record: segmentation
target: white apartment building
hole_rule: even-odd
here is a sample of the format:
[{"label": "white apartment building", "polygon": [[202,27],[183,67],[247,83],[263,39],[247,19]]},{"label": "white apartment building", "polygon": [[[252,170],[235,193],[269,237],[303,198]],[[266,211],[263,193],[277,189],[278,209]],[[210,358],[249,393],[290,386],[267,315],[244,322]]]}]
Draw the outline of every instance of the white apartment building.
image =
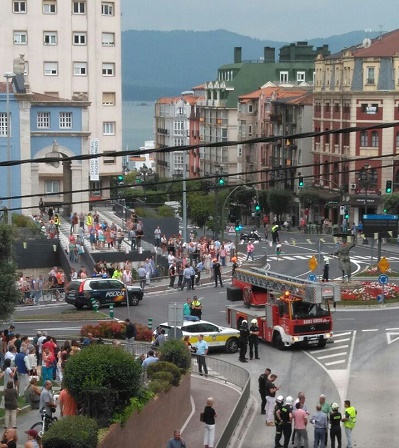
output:
[{"label": "white apartment building", "polygon": [[[10,0],[3,3],[0,33],[0,75],[14,70],[14,61],[18,58],[25,60],[25,81],[29,90],[64,99],[89,102],[88,127],[89,135],[83,143],[84,151],[88,154],[94,142],[98,139],[98,153],[107,153],[106,157],[98,158],[98,175],[94,174],[89,162],[82,162],[87,172],[87,185],[90,189],[90,198],[96,199],[109,197],[109,186],[111,177],[122,173],[122,157],[113,157],[113,152],[122,150],[122,107],[121,84],[121,16],[120,1],[84,0]],[[63,136],[54,131],[54,139]],[[62,173],[62,167],[58,174]]]}]

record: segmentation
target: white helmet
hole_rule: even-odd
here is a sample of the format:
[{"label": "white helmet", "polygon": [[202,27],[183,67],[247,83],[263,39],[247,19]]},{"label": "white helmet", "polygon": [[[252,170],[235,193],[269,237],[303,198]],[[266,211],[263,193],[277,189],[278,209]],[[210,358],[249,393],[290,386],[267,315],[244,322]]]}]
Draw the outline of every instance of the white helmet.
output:
[{"label": "white helmet", "polygon": [[284,399],[285,398],[281,395],[279,395],[276,399],[277,402],[279,403],[283,403]]},{"label": "white helmet", "polygon": [[255,318],[251,320],[251,324],[257,324],[258,322],[256,318]]},{"label": "white helmet", "polygon": [[339,409],[339,405],[336,403],[332,403],[331,407],[333,411],[334,410],[338,410]]},{"label": "white helmet", "polygon": [[291,405],[293,402],[293,397],[289,396],[287,396],[285,400],[285,403]]},{"label": "white helmet", "polygon": [[242,323],[243,325],[245,323],[246,325],[247,321],[248,320],[243,320]]}]

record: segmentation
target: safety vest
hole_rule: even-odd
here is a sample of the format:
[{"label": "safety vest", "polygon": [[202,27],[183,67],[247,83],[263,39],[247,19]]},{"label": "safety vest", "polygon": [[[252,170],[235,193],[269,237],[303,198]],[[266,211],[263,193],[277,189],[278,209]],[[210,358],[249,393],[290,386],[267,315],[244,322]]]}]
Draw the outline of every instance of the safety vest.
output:
[{"label": "safety vest", "polygon": [[86,219],[86,224],[87,226],[91,226],[93,222],[92,217],[91,215],[88,215]]},{"label": "safety vest", "polygon": [[60,222],[61,224],[60,220],[60,219],[61,218],[57,217],[54,219],[54,223],[56,226],[60,226]]},{"label": "safety vest", "polygon": [[352,428],[355,426],[356,422],[356,417],[357,413],[356,409],[352,406],[349,407],[345,409],[345,413],[349,415],[349,420],[346,420],[344,423],[344,427],[351,428]]}]

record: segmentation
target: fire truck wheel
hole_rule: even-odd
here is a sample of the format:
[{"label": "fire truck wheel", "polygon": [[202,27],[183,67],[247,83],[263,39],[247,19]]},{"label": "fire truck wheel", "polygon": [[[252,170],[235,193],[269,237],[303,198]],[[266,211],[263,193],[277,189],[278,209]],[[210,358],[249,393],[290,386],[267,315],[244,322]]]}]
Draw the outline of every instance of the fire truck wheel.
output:
[{"label": "fire truck wheel", "polygon": [[326,346],[327,342],[327,340],[323,338],[320,338],[317,345],[319,346],[317,347],[324,348]]},{"label": "fire truck wheel", "polygon": [[282,340],[280,333],[276,332],[274,335],[273,339],[273,343],[275,347],[279,350],[285,350],[285,345]]},{"label": "fire truck wheel", "polygon": [[236,338],[232,338],[228,339],[225,345],[225,349],[227,353],[232,354],[237,352],[238,350],[238,339]]}]

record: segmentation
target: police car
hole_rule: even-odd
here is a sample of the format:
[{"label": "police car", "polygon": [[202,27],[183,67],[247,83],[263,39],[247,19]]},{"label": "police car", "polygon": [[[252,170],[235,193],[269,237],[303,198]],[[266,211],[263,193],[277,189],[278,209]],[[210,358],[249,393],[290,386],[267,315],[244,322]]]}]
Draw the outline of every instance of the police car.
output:
[{"label": "police car", "polygon": [[[226,327],[219,326],[208,321],[200,320],[194,322],[185,320],[182,326],[177,326],[176,328],[180,329],[182,333],[182,337],[186,336],[190,336],[190,342],[194,347],[197,342],[198,335],[202,334],[209,348],[223,347],[227,353],[236,353],[238,349],[238,339],[240,334],[238,330]],[[165,329],[167,335],[172,328],[168,323],[163,323],[159,325],[158,329]],[[154,338],[158,332],[154,330]]]},{"label": "police car", "polygon": [[126,287],[120,280],[108,278],[92,278],[88,279],[71,281],[67,287],[65,299],[67,303],[74,305],[78,309],[82,309],[85,305],[89,308],[99,308],[100,306],[112,303],[116,305],[119,304],[127,304],[127,298],[129,301],[129,305],[136,306],[143,297],[143,290],[137,286],[130,286]]}]

